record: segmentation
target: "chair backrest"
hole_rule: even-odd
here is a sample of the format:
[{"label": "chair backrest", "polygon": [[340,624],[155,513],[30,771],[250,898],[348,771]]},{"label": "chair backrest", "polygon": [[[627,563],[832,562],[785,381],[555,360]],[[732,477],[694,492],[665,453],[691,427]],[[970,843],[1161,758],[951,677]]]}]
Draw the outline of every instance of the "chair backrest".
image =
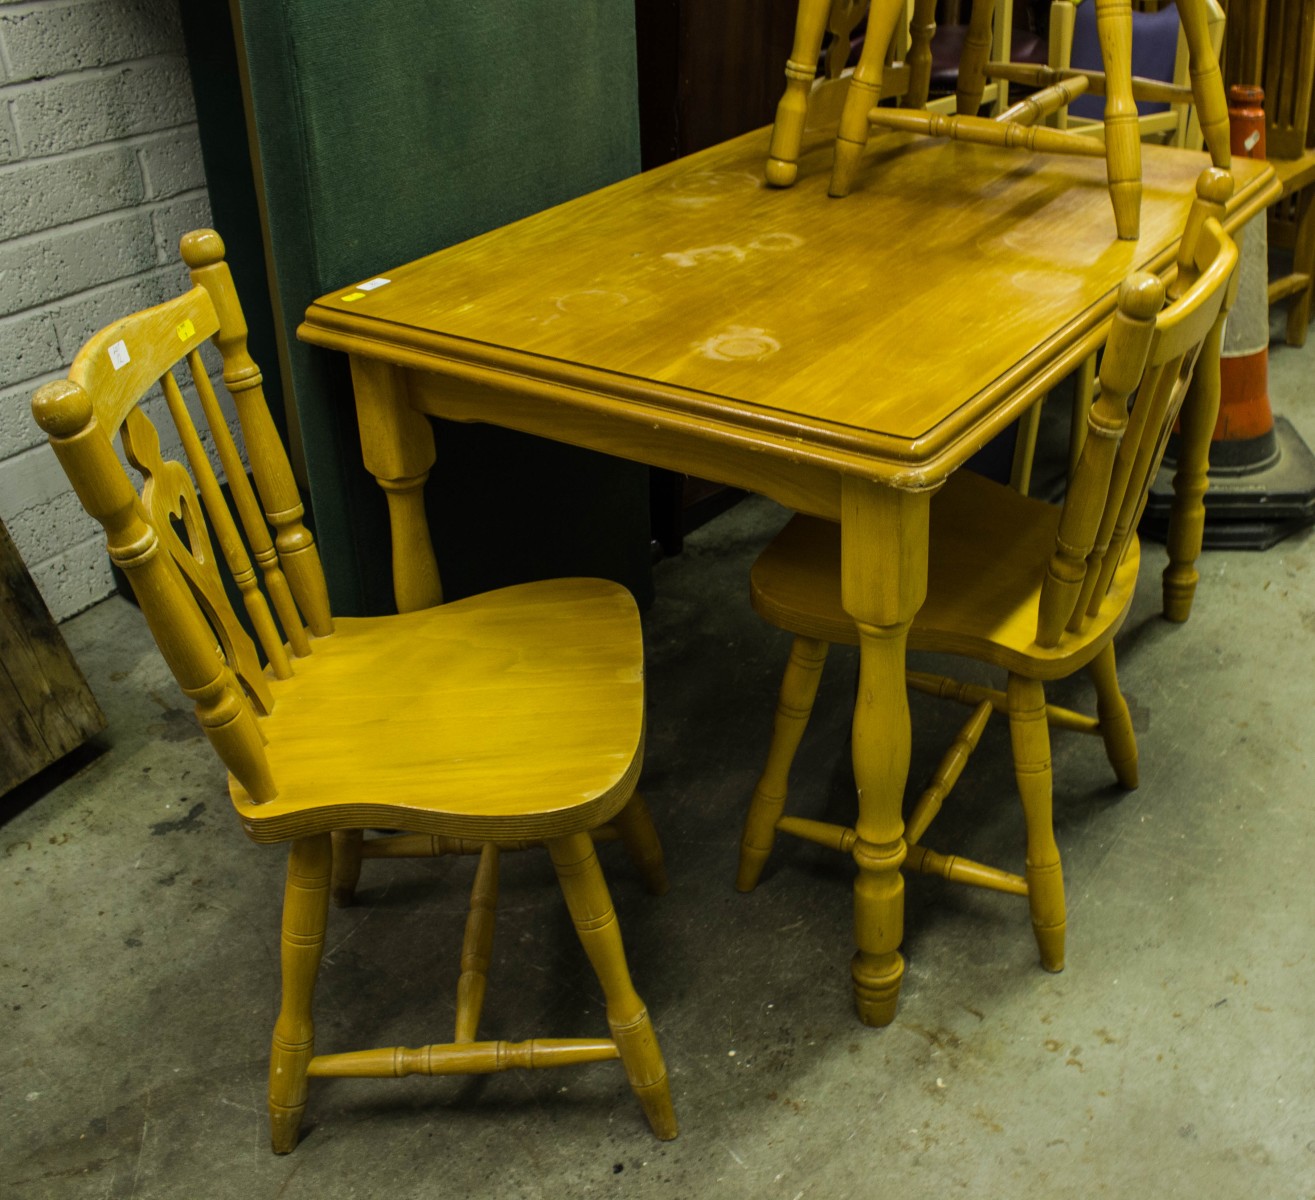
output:
[{"label": "chair backrest", "polygon": [[1298,158],[1315,143],[1315,6],[1307,0],[1270,0],[1263,9],[1265,32],[1262,85],[1265,93],[1266,131],[1266,151],[1270,158]]},{"label": "chair backrest", "polygon": [[1100,369],[1100,397],[1088,412],[1088,435],[1062,506],[1055,547],[1044,576],[1038,610],[1036,642],[1043,647],[1055,646],[1066,628],[1077,632],[1098,611],[1116,570],[1132,538],[1206,339],[1219,331],[1236,289],[1237,248],[1214,215],[1233,188],[1227,172],[1209,169],[1198,186],[1198,198],[1179,250],[1179,274],[1185,282],[1165,307],[1166,285],[1155,275],[1141,271],[1125,280]]},{"label": "chair backrest", "polygon": [[[111,559],[127,576],[159,647],[221,758],[255,800],[269,800],[276,794],[255,717],[274,704],[256,648],[228,600],[223,575],[230,575],[273,675],[286,679],[293,671],[292,659],[311,653],[310,633],[325,637],[333,628],[323,571],[287,457],[267,408],[259,369],[247,353],[245,324],[217,233],[204,229],[184,236],[181,247],[195,286],[173,300],[118,321],[94,335],[78,353],[66,379],[47,384],[34,395],[32,409],[84,507],[105,529]],[[208,374],[200,349],[208,339],[217,345],[260,501],[252,489],[236,438]],[[199,429],[178,378],[191,381],[203,420]],[[140,493],[112,444],[120,434],[124,456],[142,479]],[[187,467],[164,451],[154,417],[165,427],[171,454],[180,448]],[[223,471],[237,521],[218,480]]]}]

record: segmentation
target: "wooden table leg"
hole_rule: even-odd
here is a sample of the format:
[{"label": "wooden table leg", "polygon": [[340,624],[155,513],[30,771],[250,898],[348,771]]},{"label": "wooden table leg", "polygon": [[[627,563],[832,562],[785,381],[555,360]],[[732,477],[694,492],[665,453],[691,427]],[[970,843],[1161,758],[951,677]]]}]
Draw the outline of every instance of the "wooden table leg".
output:
[{"label": "wooden table leg", "polygon": [[350,360],[364,463],[386,494],[390,517],[394,590],[398,612],[414,611],[442,603],[441,585],[424,507],[423,486],[436,459],[432,428],[428,419],[408,403],[405,371],[384,362],[353,355]]},{"label": "wooden table leg", "polygon": [[1185,622],[1189,617],[1199,576],[1196,565],[1202,546],[1205,519],[1204,496],[1208,486],[1209,450],[1220,406],[1220,369],[1219,362],[1223,325],[1221,317],[1206,339],[1196,365],[1189,391],[1181,411],[1177,470],[1173,479],[1174,492],[1166,541],[1169,563],[1162,575],[1163,614],[1170,621]]},{"label": "wooden table leg", "polygon": [[906,13],[905,0],[872,0],[860,61],[851,76],[838,127],[830,195],[840,198],[849,194],[869,133],[868,111],[880,100],[886,55],[898,21]]},{"label": "wooden table leg", "polygon": [[1139,235],[1141,184],[1140,128],[1131,83],[1132,23],[1130,0],[1096,0],[1097,24],[1106,81],[1105,134],[1108,183],[1118,237],[1122,240],[1136,240]]},{"label": "wooden table leg", "polygon": [[899,491],[847,476],[842,482],[842,603],[858,624],[861,668],[853,722],[853,761],[858,797],[857,841],[852,852],[859,871],[854,887],[856,949],[851,968],[859,1020],[870,1025],[889,1025],[895,1014],[904,965],[898,950],[903,934],[903,880],[900,870],[906,851],[903,835],[902,804],[911,751],[911,729],[905,677],[905,651],[909,626],[926,593],[929,494]]}]

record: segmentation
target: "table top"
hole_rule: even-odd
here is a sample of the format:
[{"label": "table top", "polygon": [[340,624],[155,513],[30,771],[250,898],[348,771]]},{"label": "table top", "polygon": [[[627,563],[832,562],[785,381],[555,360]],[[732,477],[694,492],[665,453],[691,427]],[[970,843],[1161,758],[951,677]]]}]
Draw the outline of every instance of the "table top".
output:
[{"label": "table top", "polygon": [[[752,440],[767,452],[789,457],[806,449],[809,460],[912,489],[933,486],[1021,411],[1085,345],[1088,353],[1113,308],[1118,283],[1133,270],[1168,268],[1207,155],[1146,144],[1140,241],[1117,241],[1102,160],[1057,157],[891,133],[873,138],[855,190],[843,200],[826,197],[831,143],[822,130],[809,135],[794,188],[770,189],[762,178],[769,131],[764,128],[327,295],[312,305],[298,334],[310,342],[509,389],[541,387],[623,407],[629,419],[698,426],[710,439]],[[1230,224],[1254,214],[1278,195],[1272,171],[1265,163],[1238,159]]]}]

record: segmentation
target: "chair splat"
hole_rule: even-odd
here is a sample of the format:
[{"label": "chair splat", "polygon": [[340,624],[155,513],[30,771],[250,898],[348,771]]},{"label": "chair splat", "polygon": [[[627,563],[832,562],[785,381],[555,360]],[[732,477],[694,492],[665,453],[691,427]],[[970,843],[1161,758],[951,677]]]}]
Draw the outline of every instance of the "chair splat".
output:
[{"label": "chair splat", "polygon": [[[304,507],[293,474],[264,397],[262,374],[247,350],[247,329],[229,267],[223,258],[223,243],[213,231],[205,230],[185,234],[181,244],[182,255],[189,268],[193,282],[207,292],[220,319],[214,339],[223,359],[225,384],[233,398],[256,485],[263,502],[266,520],[275,530],[274,542],[280,565],[307,625],[317,637],[328,636],[333,628],[326,583],[314,539],[304,524]],[[301,626],[281,594],[281,580],[271,578],[272,567],[265,569],[273,600],[290,640],[294,639],[293,629]],[[248,530],[262,525],[253,501],[242,515]],[[293,641],[294,653],[300,656],[310,652]],[[264,566],[266,551],[257,546],[257,558]]]}]

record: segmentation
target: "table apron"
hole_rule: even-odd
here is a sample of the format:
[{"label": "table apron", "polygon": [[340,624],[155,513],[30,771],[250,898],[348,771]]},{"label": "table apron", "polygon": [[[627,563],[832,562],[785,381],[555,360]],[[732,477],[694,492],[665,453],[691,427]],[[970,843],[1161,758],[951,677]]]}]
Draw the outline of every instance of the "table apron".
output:
[{"label": "table apron", "polygon": [[723,428],[711,437],[709,427],[692,419],[686,429],[665,416],[660,424],[633,407],[598,411],[567,399],[556,399],[450,377],[421,369],[406,370],[408,401],[413,408],[428,415],[461,422],[486,422],[755,492],[795,510],[831,520],[840,518],[840,471],[831,463],[812,461],[809,447],[801,441],[796,456],[778,446],[770,450],[760,441],[741,431]]}]

